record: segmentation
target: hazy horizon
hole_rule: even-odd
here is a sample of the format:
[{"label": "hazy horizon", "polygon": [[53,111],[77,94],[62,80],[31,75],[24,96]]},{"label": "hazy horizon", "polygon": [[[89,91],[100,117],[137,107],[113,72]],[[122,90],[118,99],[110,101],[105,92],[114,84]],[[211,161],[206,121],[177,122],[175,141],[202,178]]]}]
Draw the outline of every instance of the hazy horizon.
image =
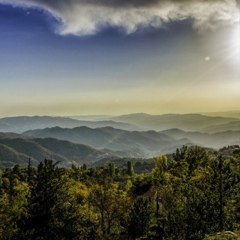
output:
[{"label": "hazy horizon", "polygon": [[[153,116],[170,115],[192,115],[197,114],[207,116],[214,116],[225,117],[224,115],[226,115],[226,117],[234,118],[240,118],[240,110],[232,110],[234,111],[206,112],[182,112],[184,113],[176,112],[172,112],[158,113],[154,114],[145,112],[128,112],[120,114],[83,114],[71,115],[67,115],[61,114],[63,115],[45,114],[36,114],[16,115],[12,115],[4,116],[0,115],[0,119],[6,118],[25,117],[57,117],[70,118],[84,120],[90,120],[90,121],[94,119],[98,121],[105,120],[109,121],[108,120],[108,118],[120,116],[139,114],[144,114]],[[238,116],[234,116],[234,114],[236,115]]]},{"label": "hazy horizon", "polygon": [[128,1],[72,0],[55,1],[37,0],[0,0],[0,59],[1,63],[0,92],[1,98],[0,117],[45,115],[58,116],[97,115],[119,115],[133,113],[163,114],[170,113],[191,113],[239,111],[240,95],[240,65],[239,0],[222,1],[218,0],[205,1],[185,0],[181,1],[171,0],[160,1],[156,0],[145,3],[132,0]]}]

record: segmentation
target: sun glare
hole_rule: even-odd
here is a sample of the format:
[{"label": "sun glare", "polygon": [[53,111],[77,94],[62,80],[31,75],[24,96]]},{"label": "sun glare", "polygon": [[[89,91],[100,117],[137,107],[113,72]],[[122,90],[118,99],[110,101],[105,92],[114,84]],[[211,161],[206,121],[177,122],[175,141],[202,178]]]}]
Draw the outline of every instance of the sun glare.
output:
[{"label": "sun glare", "polygon": [[234,60],[238,61],[239,63],[240,55],[240,22],[238,22],[233,25],[233,26],[230,33],[231,33],[230,40],[230,57]]},{"label": "sun glare", "polygon": [[239,63],[240,57],[240,10],[236,12],[234,19],[234,23],[231,30],[231,37],[230,35],[231,41],[230,43],[232,58],[235,60]]},{"label": "sun glare", "polygon": [[239,69],[240,55],[240,12],[237,12],[234,16],[231,24],[225,27],[225,29],[218,35],[219,39],[214,38],[213,47],[214,45],[218,47],[219,53],[221,53],[223,59],[227,60],[230,65],[235,66]]}]

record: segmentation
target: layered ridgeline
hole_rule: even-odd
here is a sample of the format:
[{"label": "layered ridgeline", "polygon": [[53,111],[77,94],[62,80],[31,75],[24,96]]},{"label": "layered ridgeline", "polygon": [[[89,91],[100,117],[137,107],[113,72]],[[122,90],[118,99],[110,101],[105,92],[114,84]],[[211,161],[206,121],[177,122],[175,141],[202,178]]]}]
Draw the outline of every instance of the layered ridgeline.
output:
[{"label": "layered ridgeline", "polygon": [[[217,128],[216,132],[218,131],[233,130],[240,130],[239,125],[240,127],[240,118],[215,116],[207,116],[199,114],[173,114],[155,115],[151,115],[142,113],[138,114],[132,114],[119,116],[110,118],[111,120],[116,121],[137,125],[137,126],[147,130],[154,130],[158,131],[176,128],[186,131],[208,132],[210,129],[213,133],[215,128]],[[220,127],[224,127],[224,130]]]},{"label": "layered ridgeline", "polygon": [[9,117],[0,119],[0,132],[10,132],[21,133],[28,130],[37,129],[41,129],[49,127],[56,127],[56,126],[64,128],[72,128],[80,126],[85,126],[93,128],[109,126],[121,129],[125,129],[127,130],[137,128],[136,126],[132,126],[131,124],[120,122],[110,120],[100,121],[89,121],[73,119],[68,117],[61,117],[39,116],[35,116],[31,117],[25,116],[21,116],[17,117]]},{"label": "layered ridgeline", "polygon": [[85,127],[81,127],[70,129],[56,127],[40,130],[31,130],[26,132],[22,135],[16,135],[18,138],[10,138],[6,132],[3,137],[0,138],[0,165],[5,166],[11,166],[15,164],[22,164],[26,163],[30,155],[34,164],[36,164],[46,158],[61,161],[61,165],[68,166],[74,162],[79,164],[96,162],[103,158],[120,157],[149,158],[156,156],[162,153],[167,153],[172,152],[177,148],[186,145],[190,146],[194,144],[187,139],[181,139],[177,140],[164,134],[158,133],[153,131],[143,132],[132,132],[111,128],[110,127],[93,129]]},{"label": "layered ridgeline", "polygon": [[79,127],[71,129],[55,127],[56,128],[49,128],[38,130],[32,130],[22,133],[25,135],[34,138],[46,138],[50,137],[58,139],[65,140],[81,144],[83,144],[99,149],[110,149],[116,151],[120,151],[133,152],[137,151],[141,154],[137,157],[149,157],[156,156],[162,153],[166,153],[174,151],[178,147],[184,145],[195,145],[187,139],[182,138],[180,139],[176,139],[163,133],[161,133],[154,131],[127,131],[113,128],[109,127],[92,129],[87,127]]},{"label": "layered ridgeline", "polygon": [[13,138],[0,138],[0,166],[12,166],[16,164],[25,165],[28,163],[29,157],[34,165],[36,165],[44,159],[53,159],[56,161],[61,161],[60,165],[67,167],[74,163],[80,164],[87,163],[91,163],[92,161],[96,161],[108,156],[111,156],[112,152],[105,150],[97,150],[85,145],[72,143],[73,142],[64,141],[51,138],[41,139],[35,139]]},{"label": "layered ridgeline", "polygon": [[100,149],[105,148],[115,150],[123,150],[138,149],[153,154],[167,153],[171,152],[173,148],[179,147],[179,145],[197,145],[205,147],[220,148],[229,145],[236,145],[240,143],[240,131],[227,131],[210,134],[197,132],[187,132],[177,129],[172,129],[159,132],[153,131],[133,131],[131,132],[107,127],[105,128],[101,128],[93,129],[85,127],[81,127],[70,129],[56,127],[54,128],[48,128],[40,130],[31,130],[23,133],[24,135],[35,138],[44,138],[51,137],[91,146]]},{"label": "layered ridgeline", "polygon": [[57,126],[63,128],[73,128],[83,126],[91,128],[110,127],[131,131],[143,131],[152,130],[159,131],[176,128],[186,131],[193,131],[209,133],[219,132],[231,130],[236,131],[240,130],[240,117],[235,117],[240,115],[234,112],[234,114],[232,115],[225,113],[226,117],[223,117],[219,115],[209,116],[198,114],[175,114],[151,115],[142,113],[117,116],[80,116],[72,118],[68,117],[59,117],[39,116],[29,117],[25,116],[4,118],[0,119],[0,132],[8,132],[21,133],[25,131],[38,129],[51,128]]},{"label": "layered ridgeline", "polygon": [[[0,128],[2,132],[0,134],[0,165],[13,165],[16,163],[26,163],[30,155],[35,164],[47,157],[61,162],[65,167],[75,161],[80,164],[88,162],[95,162],[107,157],[120,157],[151,158],[163,154],[171,153],[184,145],[189,146],[196,145],[218,149],[228,145],[240,145],[240,119],[232,117],[229,112],[228,117],[214,116],[206,116],[198,114],[169,114],[161,115],[135,114],[114,117],[110,116],[101,116],[75,117],[76,119],[61,117],[22,117],[4,118],[0,119]],[[238,116],[236,112],[234,116]]]}]

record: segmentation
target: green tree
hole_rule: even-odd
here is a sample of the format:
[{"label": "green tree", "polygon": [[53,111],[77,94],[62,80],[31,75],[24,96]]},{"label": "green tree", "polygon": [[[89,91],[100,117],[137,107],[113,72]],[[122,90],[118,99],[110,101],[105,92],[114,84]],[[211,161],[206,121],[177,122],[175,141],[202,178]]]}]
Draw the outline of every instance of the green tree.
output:
[{"label": "green tree", "polygon": [[153,180],[154,184],[158,186],[164,184],[166,180],[166,173],[168,170],[168,160],[167,156],[159,156],[158,158],[157,156],[155,167],[152,172]]},{"label": "green tree", "polygon": [[0,193],[0,240],[15,239],[20,231],[19,227],[19,223],[26,217],[28,213],[27,209],[28,205],[28,201],[30,194],[30,190],[28,184],[18,180],[17,178],[11,179],[3,178],[2,185],[0,185],[1,188]]},{"label": "green tree", "polygon": [[113,183],[111,176],[110,178],[104,171],[99,173],[97,181],[92,183],[89,199],[90,204],[93,208],[98,217],[100,227],[99,231],[99,235],[101,239],[117,239],[120,233],[120,226],[126,222],[126,215],[129,208],[130,200],[126,192],[120,189],[116,183]]},{"label": "green tree", "polygon": [[115,177],[116,173],[115,171],[116,167],[114,163],[112,162],[110,163],[109,163],[108,167],[109,171],[109,175],[113,178]]},{"label": "green tree", "polygon": [[34,187],[32,190],[31,204],[29,214],[29,216],[26,220],[26,224],[25,224],[27,236],[30,239],[59,239],[58,232],[54,223],[54,219],[52,212],[54,208],[57,201],[57,195],[58,191],[62,188],[63,182],[61,178],[63,174],[63,170],[57,167],[57,163],[52,163],[54,161],[45,159],[45,161],[40,163],[38,166],[36,182]]},{"label": "green tree", "polygon": [[215,191],[211,190],[211,184],[213,177],[213,171],[211,168],[211,164],[212,160],[205,150],[202,148],[197,147],[187,148],[186,147],[177,151],[167,173],[163,174],[162,173],[163,166],[165,166],[164,161],[158,168],[158,179],[160,179],[160,193],[162,205],[162,212],[166,217],[167,221],[166,226],[166,231],[168,235],[178,239],[194,240],[203,238],[204,234],[213,230],[212,228],[216,226],[214,223],[216,220],[216,215],[215,211],[216,201]]},{"label": "green tree", "polygon": [[128,161],[127,164],[127,173],[129,176],[133,176],[134,174],[134,170],[132,161]]},{"label": "green tree", "polygon": [[133,207],[129,214],[128,233],[131,238],[135,240],[135,239],[143,236],[147,234],[150,228],[150,226],[152,219],[154,211],[153,208],[151,201],[147,198],[139,195],[133,205]]}]

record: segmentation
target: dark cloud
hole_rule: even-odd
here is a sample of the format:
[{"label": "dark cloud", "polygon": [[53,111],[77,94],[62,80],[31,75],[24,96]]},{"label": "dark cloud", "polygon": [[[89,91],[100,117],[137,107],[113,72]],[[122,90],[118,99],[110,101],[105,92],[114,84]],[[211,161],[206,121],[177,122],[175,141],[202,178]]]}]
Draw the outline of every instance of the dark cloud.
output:
[{"label": "dark cloud", "polygon": [[27,7],[36,7],[44,9],[60,20],[61,24],[57,31],[61,34],[73,34],[77,35],[94,34],[105,26],[122,27],[127,33],[131,33],[135,31],[140,27],[142,28],[151,26],[154,27],[161,27],[163,23],[170,21],[175,21],[190,18],[193,20],[193,27],[199,31],[203,31],[207,29],[212,29],[221,25],[231,24],[235,21],[239,21],[239,0],[203,0],[199,1],[195,0],[0,0],[0,3],[5,4],[12,4]]}]

